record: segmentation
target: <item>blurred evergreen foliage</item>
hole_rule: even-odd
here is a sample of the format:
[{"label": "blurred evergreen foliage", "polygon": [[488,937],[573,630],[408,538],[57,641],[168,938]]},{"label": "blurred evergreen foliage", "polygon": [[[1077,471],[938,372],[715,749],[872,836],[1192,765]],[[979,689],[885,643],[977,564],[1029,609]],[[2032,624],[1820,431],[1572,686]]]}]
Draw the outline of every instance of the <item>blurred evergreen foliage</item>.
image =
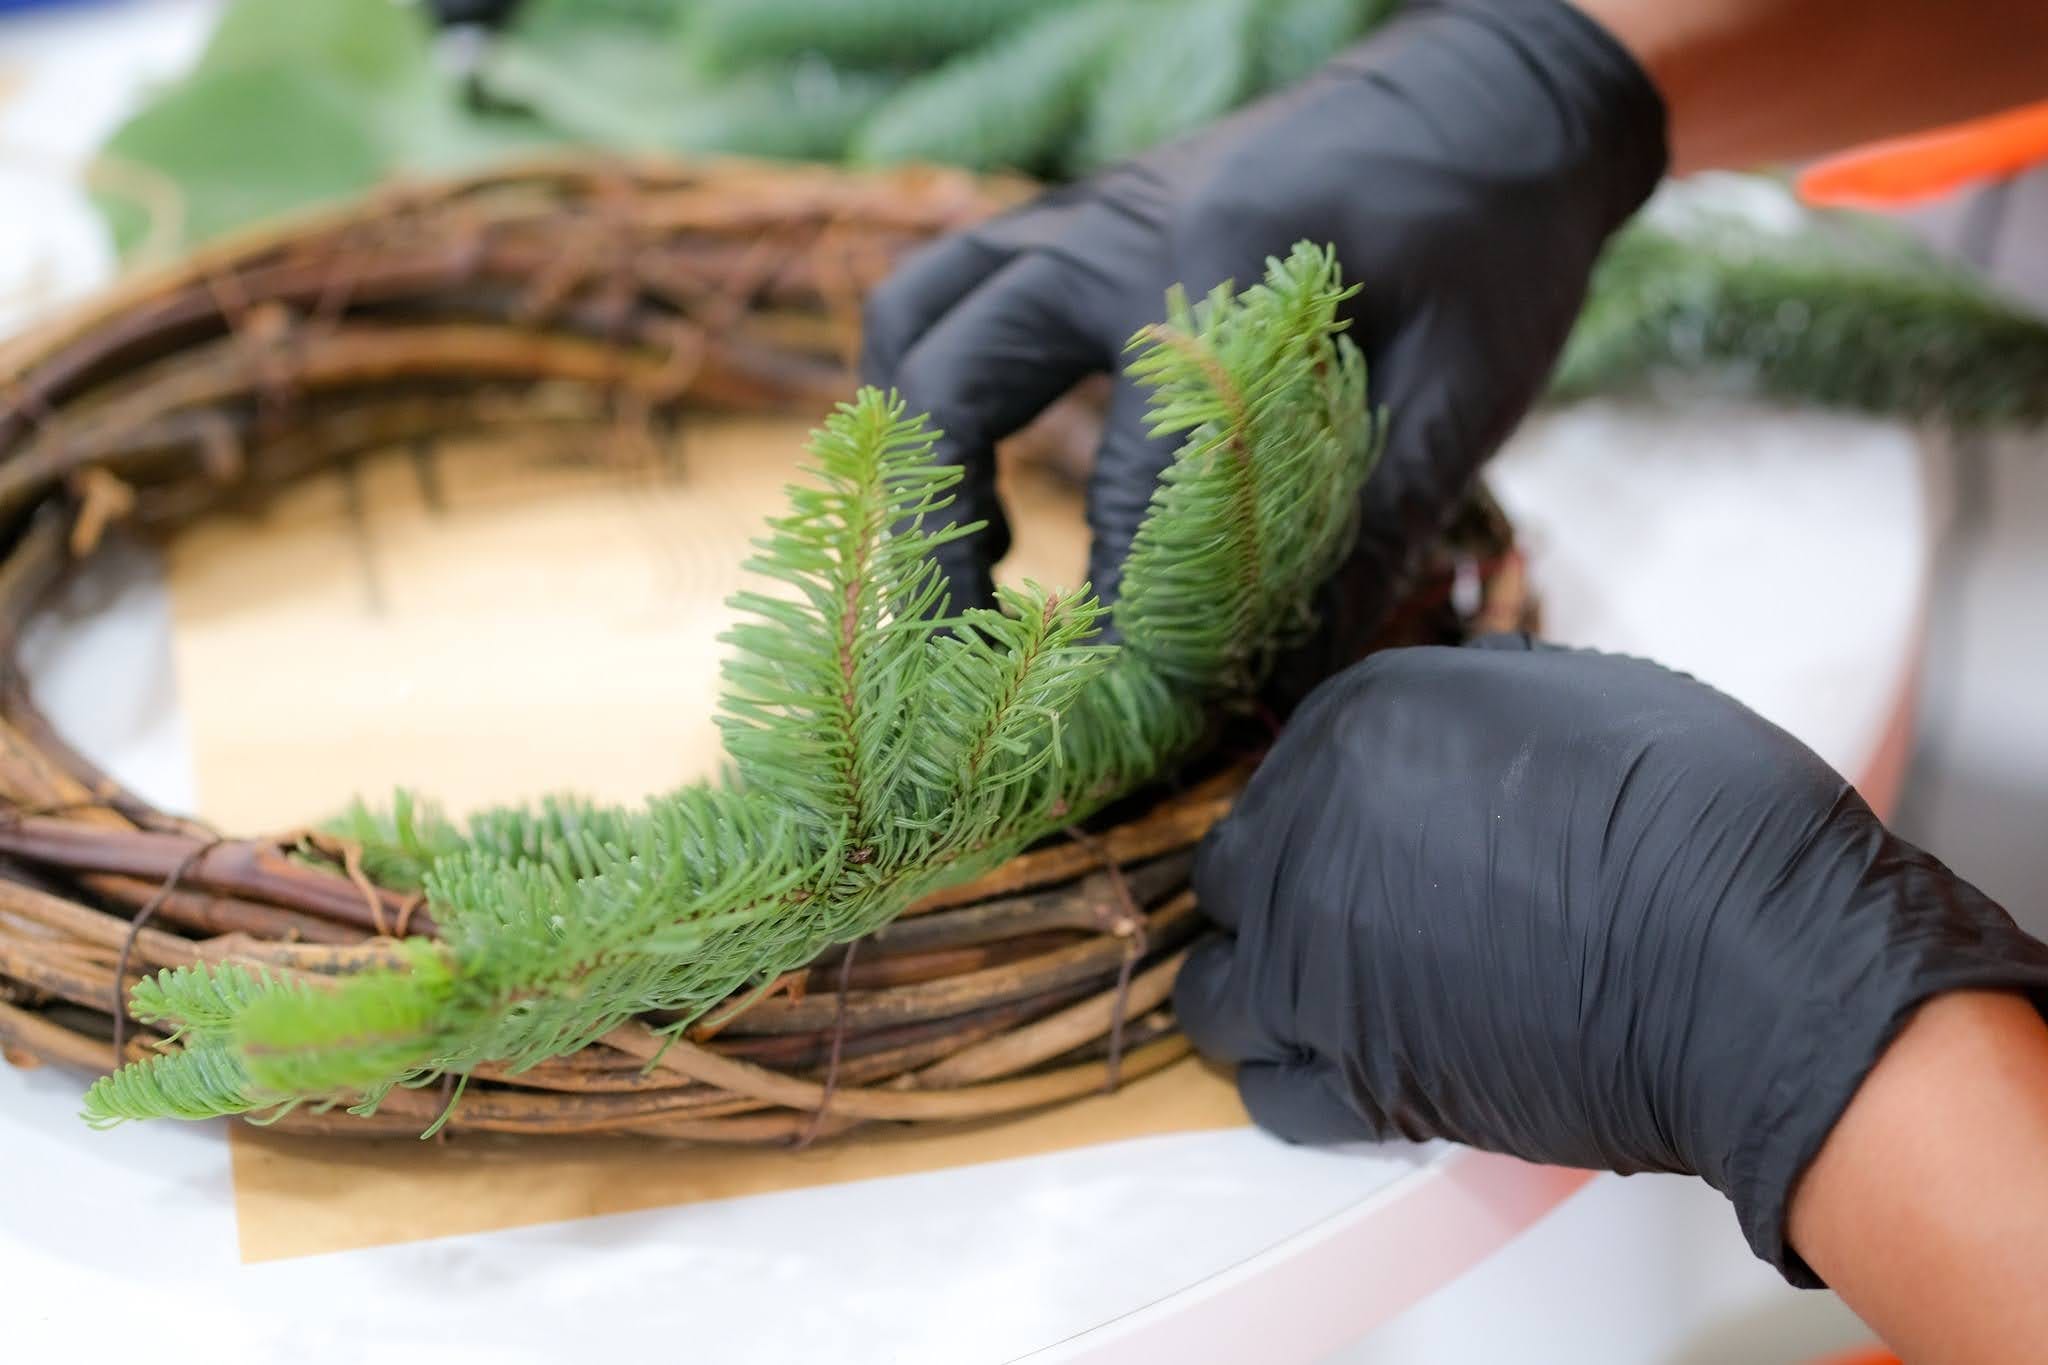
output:
[{"label": "blurred evergreen foliage", "polygon": [[[392,174],[459,169],[548,145],[886,164],[920,160],[1066,180],[1192,129],[1265,92],[1296,80],[1392,14],[1400,0],[522,0],[469,71],[450,70],[427,9],[380,0],[232,0],[195,70],[157,94],[110,139],[108,156],[156,170],[182,192],[182,239],[189,244],[250,221],[359,193]],[[1616,237],[1560,370],[1554,398],[1671,387],[1670,377],[1795,402],[1966,424],[2037,424],[2048,417],[2048,322],[2002,301],[1976,280],[1898,242],[1873,256],[1859,219],[1777,206],[1764,226],[1742,213],[1645,217]],[[140,205],[108,195],[100,201],[119,246],[131,251],[150,224]]]}]

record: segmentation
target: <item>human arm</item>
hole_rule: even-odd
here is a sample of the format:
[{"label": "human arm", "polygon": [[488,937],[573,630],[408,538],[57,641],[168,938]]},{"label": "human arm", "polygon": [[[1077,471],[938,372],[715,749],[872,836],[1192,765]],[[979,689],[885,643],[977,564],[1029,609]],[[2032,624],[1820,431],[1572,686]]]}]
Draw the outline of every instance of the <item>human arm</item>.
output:
[{"label": "human arm", "polygon": [[2006,993],[1962,991],[1932,999],[1917,1011],[1863,1082],[1794,1191],[1787,1222],[1791,1241],[1811,1267],[1898,1352],[1913,1362],[2035,1360],[2048,1340],[2048,1295],[2041,1292],[2041,1268],[2048,1265],[2048,1027],[2028,999]]},{"label": "human arm", "polygon": [[1797,160],[1992,113],[2048,96],[2048,8],[2034,0],[1890,0],[1875,4],[1852,0],[1575,0],[1637,57],[1658,87],[1667,107],[1673,173]]}]

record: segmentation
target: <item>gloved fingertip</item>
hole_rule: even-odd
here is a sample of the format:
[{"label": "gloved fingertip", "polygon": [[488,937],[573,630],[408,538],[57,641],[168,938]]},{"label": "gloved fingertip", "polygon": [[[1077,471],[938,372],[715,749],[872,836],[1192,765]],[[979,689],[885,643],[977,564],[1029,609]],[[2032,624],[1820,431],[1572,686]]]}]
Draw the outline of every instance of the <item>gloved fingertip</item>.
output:
[{"label": "gloved fingertip", "polygon": [[1249,1062],[1240,1067],[1236,1078],[1241,1099],[1255,1124],[1285,1141],[1308,1146],[1372,1140],[1381,1136],[1343,1096],[1334,1067],[1321,1059],[1310,1057],[1278,1062]]},{"label": "gloved fingertip", "polygon": [[910,254],[883,282],[870,291],[863,305],[859,374],[862,383],[886,388],[898,386],[898,369],[908,351],[945,313],[1015,254],[987,244],[971,233],[958,233],[936,240]]}]

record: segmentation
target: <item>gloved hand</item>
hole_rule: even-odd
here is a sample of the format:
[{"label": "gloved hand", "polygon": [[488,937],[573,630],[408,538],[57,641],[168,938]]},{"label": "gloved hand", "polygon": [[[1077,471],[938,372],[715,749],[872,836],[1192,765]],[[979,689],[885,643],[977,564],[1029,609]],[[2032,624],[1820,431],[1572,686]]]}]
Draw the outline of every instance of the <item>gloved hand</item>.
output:
[{"label": "gloved hand", "polygon": [[1817,1281],[1785,1242],[1785,1213],[1797,1181],[1881,1052],[1922,1000],[1958,988],[2020,988],[2048,1004],[2048,949],[1935,860],[1890,835],[1852,788],[1796,740],[1717,691],[1645,661],[1541,646],[1507,635],[1479,647],[1387,650],[1328,681],[1302,705],[1227,820],[1203,844],[1192,876],[1203,910],[1227,931],[1193,952],[1175,990],[1179,1020],[1202,1053],[1238,1064],[1240,1095],[1259,1124],[1297,1142],[1442,1137],[1548,1164],[1698,1174],[1730,1196],[1750,1245],[1797,1284]]},{"label": "gloved hand", "polygon": [[[1504,438],[1538,392],[1575,317],[1598,248],[1651,191],[1665,164],[1662,102],[1631,57],[1591,21],[1560,0],[1413,0],[1402,14],[1308,81],[1200,131],[923,250],[868,300],[862,368],[865,382],[896,387],[946,433],[935,457],[967,471],[953,515],[991,528],[942,555],[957,607],[984,603],[1008,538],[994,486],[993,446],[1091,372],[1120,370],[1126,342],[1164,314],[1164,290],[1181,281],[1196,298],[1226,278],[1246,284],[1301,238],[1334,245],[1347,278],[1362,285],[1351,321],[1371,368],[1372,399],[1391,413],[1390,445],[1367,491],[1358,552],[1333,589],[1323,652],[1338,665],[1356,656],[1383,612],[1405,558],[1433,534],[1476,468]],[[1119,379],[1088,491],[1091,584],[1113,601],[1126,554],[1172,446],[1145,437],[1144,392]]]}]

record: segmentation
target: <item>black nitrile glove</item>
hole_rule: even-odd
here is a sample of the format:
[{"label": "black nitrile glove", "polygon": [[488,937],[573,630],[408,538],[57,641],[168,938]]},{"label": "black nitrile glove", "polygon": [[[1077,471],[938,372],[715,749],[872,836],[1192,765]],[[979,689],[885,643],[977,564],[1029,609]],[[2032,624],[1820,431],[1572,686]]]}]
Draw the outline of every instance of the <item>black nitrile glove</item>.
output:
[{"label": "black nitrile glove", "polygon": [[1503,635],[1476,647],[1387,650],[1328,681],[1302,705],[1229,817],[1202,845],[1193,876],[1203,910],[1227,931],[1193,951],[1174,997],[1182,1025],[1203,1053],[1238,1064],[1239,1092],[1258,1123],[1296,1142],[1442,1137],[1540,1162],[1597,1169],[1697,1173],[1730,1197],[1752,1247],[1796,1283],[1817,1282],[1783,1237],[1793,1187],[1868,1071],[1920,1001],[1955,988],[2019,988],[2048,1003],[2048,949],[1935,860],[1890,835],[1849,785],[1795,739],[1715,690],[1645,661],[1541,646]]},{"label": "black nitrile glove", "polygon": [[[935,458],[966,468],[955,516],[991,529],[943,553],[956,607],[984,603],[1008,537],[994,487],[993,446],[1089,373],[1120,370],[1125,343],[1164,314],[1164,290],[1180,281],[1197,297],[1225,279],[1249,283],[1301,238],[1333,245],[1348,280],[1361,284],[1352,329],[1371,366],[1372,398],[1391,412],[1390,446],[1366,494],[1360,544],[1325,613],[1324,673],[1356,656],[1383,612],[1408,555],[1433,534],[1478,466],[1499,445],[1539,392],[1580,305],[1591,264],[1605,239],[1650,193],[1666,164],[1661,100],[1631,58],[1594,23],[1560,0],[1413,0],[1403,13],[1307,82],[1195,133],[923,250],[872,296],[867,309],[863,380],[900,389],[912,410],[929,410],[945,435]],[[1125,557],[1172,446],[1145,436],[1145,393],[1119,378],[1089,490],[1090,582],[1113,601]]]}]

